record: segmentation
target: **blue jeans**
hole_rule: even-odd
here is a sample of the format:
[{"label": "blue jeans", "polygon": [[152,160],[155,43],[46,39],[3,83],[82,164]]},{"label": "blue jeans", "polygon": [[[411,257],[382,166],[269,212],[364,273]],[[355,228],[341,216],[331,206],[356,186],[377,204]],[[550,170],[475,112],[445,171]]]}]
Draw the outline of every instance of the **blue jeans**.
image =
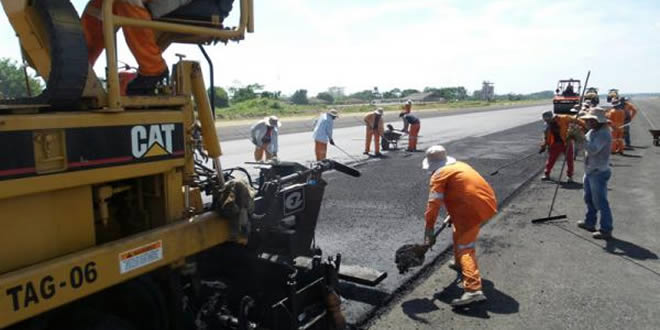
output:
[{"label": "blue jeans", "polygon": [[627,147],[631,146],[630,128],[630,126],[626,126],[625,128],[624,126],[624,136],[625,146]]},{"label": "blue jeans", "polygon": [[613,228],[613,220],[611,210],[607,198],[607,184],[611,176],[611,170],[604,171],[600,170],[589,174],[585,174],[583,182],[584,188],[584,200],[587,207],[587,211],[585,217],[585,224],[591,227],[595,227],[597,220],[597,212],[600,211],[600,230],[604,232],[611,232]]}]

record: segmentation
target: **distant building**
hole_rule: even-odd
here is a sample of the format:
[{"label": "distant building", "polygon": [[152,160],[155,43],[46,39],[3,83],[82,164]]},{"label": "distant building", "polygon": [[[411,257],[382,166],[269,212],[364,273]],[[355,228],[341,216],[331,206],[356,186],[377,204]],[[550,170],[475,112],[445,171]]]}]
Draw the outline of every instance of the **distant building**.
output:
[{"label": "distant building", "polygon": [[413,103],[443,103],[447,101],[444,98],[436,96],[433,96],[433,93],[429,92],[425,92],[427,93],[417,93],[406,96],[408,97],[403,98],[403,102],[404,101],[409,99],[413,101]]},{"label": "distant building", "polygon": [[494,88],[494,83],[487,81],[483,81],[482,86],[481,94],[480,96],[482,100],[492,101],[495,97]]}]

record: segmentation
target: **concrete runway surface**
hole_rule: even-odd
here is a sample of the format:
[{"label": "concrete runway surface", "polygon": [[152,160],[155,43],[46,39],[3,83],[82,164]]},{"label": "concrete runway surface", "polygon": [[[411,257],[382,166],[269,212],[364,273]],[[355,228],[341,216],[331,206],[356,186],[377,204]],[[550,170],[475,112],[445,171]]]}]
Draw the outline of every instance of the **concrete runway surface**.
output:
[{"label": "concrete runway surface", "polygon": [[[448,328],[467,329],[484,328],[507,329],[659,329],[660,323],[657,313],[660,303],[660,253],[658,217],[660,210],[660,187],[657,183],[660,176],[660,147],[653,147],[649,131],[652,122],[660,124],[660,98],[632,100],[643,111],[634,119],[632,127],[632,143],[635,149],[611,157],[612,177],[608,185],[608,197],[614,218],[614,240],[594,240],[589,233],[576,227],[575,222],[583,219],[585,207],[582,198],[582,184],[561,185],[554,214],[566,214],[569,219],[545,224],[531,224],[530,219],[546,216],[555,186],[552,182],[541,182],[536,174],[530,185],[525,185],[496,216],[482,228],[477,244],[477,253],[487,302],[466,309],[453,309],[447,304],[462,293],[456,285],[457,273],[442,264],[450,255],[444,255],[433,265],[424,270],[419,278],[409,283],[363,327],[374,329],[433,329]],[[391,233],[372,241],[367,234],[354,246],[368,246],[371,250],[388,249],[405,234]],[[519,167],[500,172],[500,178],[487,177],[501,197],[509,177],[525,174]],[[409,216],[398,212],[401,221],[411,220],[419,223],[419,213]],[[583,171],[582,155],[576,164],[576,179],[580,179]],[[539,173],[542,157],[529,169],[529,173]],[[414,212],[422,205],[411,199],[423,197],[421,192],[417,197],[410,196]],[[558,161],[550,177],[557,179],[561,165]],[[507,132],[494,134],[492,140],[505,137]],[[485,168],[488,163],[477,160],[478,168]],[[421,240],[421,228],[411,234]],[[384,285],[384,292],[393,282]],[[369,219],[375,223],[384,219]]]},{"label": "concrete runway surface", "polygon": [[[341,294],[345,298],[343,308],[349,322],[353,324],[362,324],[398,291],[419,274],[420,268],[400,276],[394,264],[394,251],[401,245],[422,240],[424,211],[428,194],[428,174],[420,168],[424,152],[409,153],[402,150],[389,152],[381,159],[369,159],[361,154],[364,147],[364,126],[336,128],[334,138],[337,144],[352,154],[350,158],[329,145],[329,157],[344,162],[357,158],[368,161],[358,165],[363,177],[353,178],[334,172],[325,175],[328,185],[316,232],[316,242],[326,255],[342,254],[344,263],[362,265],[388,272],[388,278],[374,289],[345,283],[341,288]],[[538,148],[542,126],[541,113],[551,106],[535,106],[422,118],[421,138],[418,148],[423,150],[432,144],[443,143],[451,155],[472,165],[492,184],[501,203],[514,193],[523,183],[538,173],[543,159],[542,155],[532,157],[493,176],[487,175],[501,165],[535,152]],[[280,160],[307,162],[313,159],[313,143],[311,131],[280,135]],[[223,141],[223,167],[228,168],[252,159],[253,145],[246,139]],[[439,237],[437,245],[427,255],[426,261],[432,263],[451,243],[449,229]],[[399,148],[405,148],[407,141],[403,140]],[[394,127],[400,127],[401,123],[397,120]],[[354,124],[360,125],[358,116]],[[245,126],[245,137],[249,133]]]},{"label": "concrete runway surface", "polygon": [[[440,117],[422,118],[418,150],[437,143],[445,143],[462,138],[482,136],[532,122],[538,122],[541,126],[540,115],[549,106],[535,106],[484,112],[474,112],[465,114],[447,115]],[[337,145],[352,155],[350,158],[336,148],[328,145],[328,157],[339,161],[346,162],[356,159],[366,159],[362,154],[364,147],[365,130],[359,116],[344,120],[353,121],[353,127],[338,128],[334,130],[334,139]],[[280,135],[280,150],[278,155],[281,160],[295,161],[303,163],[314,160],[314,142],[311,136],[311,132],[313,128],[311,119],[307,122],[299,123],[295,125],[307,125],[307,131]],[[218,129],[221,136],[223,154],[222,161],[224,168],[243,166],[244,161],[252,161],[254,147],[249,140],[249,126],[245,126],[238,128],[232,128],[228,138],[233,140],[226,141],[222,139],[222,128]],[[401,120],[385,122],[393,124],[395,128],[402,128]],[[405,147],[407,143],[407,138],[400,140],[400,147]],[[393,115],[388,115],[385,119],[394,120]],[[283,131],[287,124],[284,120]]]}]

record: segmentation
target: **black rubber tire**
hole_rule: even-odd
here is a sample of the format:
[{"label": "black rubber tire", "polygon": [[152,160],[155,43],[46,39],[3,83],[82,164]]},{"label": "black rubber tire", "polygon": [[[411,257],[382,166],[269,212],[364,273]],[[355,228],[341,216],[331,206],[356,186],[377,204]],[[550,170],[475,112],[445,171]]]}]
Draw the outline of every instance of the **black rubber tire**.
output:
[{"label": "black rubber tire", "polygon": [[81,97],[87,80],[88,66],[87,46],[80,20],[77,12],[69,0],[34,0],[32,5],[41,18],[41,22],[48,32],[49,36],[51,67],[51,71],[44,91],[38,96],[30,98],[24,98],[5,100],[0,101],[0,104],[50,104],[52,109],[61,109],[74,110],[79,107]]}]

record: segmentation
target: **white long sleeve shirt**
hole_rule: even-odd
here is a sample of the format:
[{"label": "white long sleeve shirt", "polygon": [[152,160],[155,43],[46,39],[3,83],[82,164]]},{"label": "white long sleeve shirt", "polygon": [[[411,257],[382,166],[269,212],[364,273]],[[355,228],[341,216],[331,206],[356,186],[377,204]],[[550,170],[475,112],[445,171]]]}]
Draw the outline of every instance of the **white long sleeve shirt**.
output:
[{"label": "white long sleeve shirt", "polygon": [[[255,146],[259,147],[263,147],[267,143],[267,147],[266,151],[272,154],[276,154],[278,151],[278,137],[279,133],[277,127],[271,127],[267,126],[264,120],[262,120],[257,123],[251,127],[251,141]],[[269,138],[264,139],[270,129],[270,142],[265,142],[263,141]]]},{"label": "white long sleeve shirt", "polygon": [[332,139],[333,131],[334,121],[331,116],[327,113],[323,113],[316,122],[313,133],[314,140],[323,143],[328,143]]}]

